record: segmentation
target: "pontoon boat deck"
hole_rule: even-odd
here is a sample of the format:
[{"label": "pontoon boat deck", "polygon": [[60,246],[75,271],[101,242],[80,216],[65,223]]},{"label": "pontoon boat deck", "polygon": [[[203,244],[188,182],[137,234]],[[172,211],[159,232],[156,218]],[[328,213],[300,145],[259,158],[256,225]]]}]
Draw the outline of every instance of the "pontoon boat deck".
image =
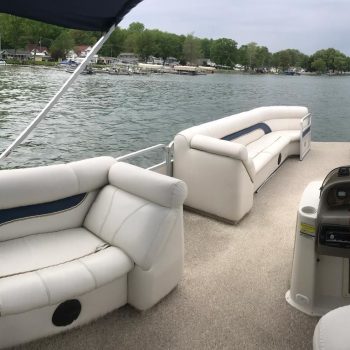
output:
[{"label": "pontoon boat deck", "polygon": [[278,176],[274,176],[255,194],[253,210],[238,225],[234,226],[189,212],[185,212],[185,272],[182,280],[177,288],[152,309],[141,313],[129,306],[125,306],[90,324],[74,330],[27,344],[21,348],[30,350],[47,349],[153,349],[284,349],[311,349],[313,332],[318,318],[308,316],[288,305],[284,296],[289,287],[291,274],[297,209],[302,192],[309,182],[317,179],[322,180],[331,169],[349,163],[350,153],[350,143],[314,143],[311,147],[311,151],[302,163],[298,158],[288,159],[278,171]]}]

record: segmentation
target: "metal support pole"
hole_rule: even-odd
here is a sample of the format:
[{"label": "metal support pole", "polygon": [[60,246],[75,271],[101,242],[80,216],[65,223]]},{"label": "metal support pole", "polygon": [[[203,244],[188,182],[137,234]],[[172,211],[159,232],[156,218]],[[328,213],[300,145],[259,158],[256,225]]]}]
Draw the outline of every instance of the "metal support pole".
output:
[{"label": "metal support pole", "polygon": [[166,173],[168,176],[172,176],[172,163],[173,153],[174,143],[173,141],[166,147],[165,152],[166,152],[165,156],[166,168]]},{"label": "metal support pole", "polygon": [[38,115],[27,127],[7,149],[0,155],[0,160],[5,159],[13,150],[15,148],[23,142],[36,127],[58,101],[61,97],[68,89],[71,86],[78,76],[85,68],[91,59],[98,51],[107,40],[116,28],[116,25],[113,25],[108,32],[103,35],[95,44],[92,49],[81,63],[76,69],[70,77],[51,100],[43,109]]}]

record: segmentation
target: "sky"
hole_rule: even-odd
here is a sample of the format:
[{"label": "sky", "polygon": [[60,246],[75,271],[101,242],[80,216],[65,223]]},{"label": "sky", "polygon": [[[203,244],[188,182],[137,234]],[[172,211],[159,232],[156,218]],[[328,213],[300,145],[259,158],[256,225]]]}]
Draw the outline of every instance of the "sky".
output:
[{"label": "sky", "polygon": [[127,15],[119,25],[123,28],[127,28],[129,24],[136,21],[144,24],[147,29],[159,29],[167,32],[186,35],[191,34],[201,38],[229,38],[235,40],[239,46],[255,41],[259,46],[266,46],[270,52],[275,52],[289,48],[296,49],[308,55],[312,54],[318,50],[332,47],[350,56],[350,0],[234,0],[144,0]]}]

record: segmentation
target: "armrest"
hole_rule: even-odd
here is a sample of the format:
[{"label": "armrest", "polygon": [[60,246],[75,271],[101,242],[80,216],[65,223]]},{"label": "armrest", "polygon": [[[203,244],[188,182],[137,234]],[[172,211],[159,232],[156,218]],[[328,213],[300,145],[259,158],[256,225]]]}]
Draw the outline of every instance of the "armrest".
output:
[{"label": "armrest", "polygon": [[241,160],[248,160],[248,155],[247,148],[243,145],[238,143],[222,140],[208,136],[200,135],[195,135],[191,140],[190,146],[193,148],[214,154],[230,157],[234,159]]},{"label": "armrest", "polygon": [[229,157],[234,159],[242,161],[251,179],[253,180],[255,173],[254,165],[250,158],[249,159],[248,152],[246,146],[238,143],[222,140],[207,136],[203,135],[195,135],[191,140],[190,147],[199,150],[213,154],[218,155]]},{"label": "armrest", "polygon": [[181,180],[153,172],[149,170],[143,169],[133,165],[122,162],[118,162],[110,168],[108,177],[110,184],[134,195],[168,208],[181,207],[187,195],[187,185]]}]

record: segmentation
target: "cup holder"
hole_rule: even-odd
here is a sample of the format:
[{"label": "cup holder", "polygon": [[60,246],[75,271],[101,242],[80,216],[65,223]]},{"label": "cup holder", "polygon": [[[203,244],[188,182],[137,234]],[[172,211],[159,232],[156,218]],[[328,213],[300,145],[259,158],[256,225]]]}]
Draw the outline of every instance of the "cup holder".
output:
[{"label": "cup holder", "polygon": [[317,212],[316,208],[315,208],[311,206],[305,206],[301,208],[301,211],[306,214],[315,214]]}]

